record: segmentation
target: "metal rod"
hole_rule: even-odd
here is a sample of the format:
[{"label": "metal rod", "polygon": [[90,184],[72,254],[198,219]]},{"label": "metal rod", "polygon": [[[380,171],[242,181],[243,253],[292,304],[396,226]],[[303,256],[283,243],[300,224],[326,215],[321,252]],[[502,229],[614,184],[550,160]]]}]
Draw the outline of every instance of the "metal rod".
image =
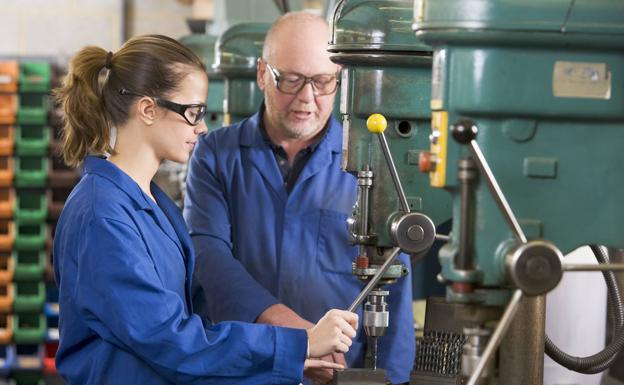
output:
[{"label": "metal rod", "polygon": [[359,173],[361,177],[361,184],[359,185],[361,194],[360,219],[360,235],[368,235],[368,226],[369,204],[369,190],[371,186],[370,183],[372,183],[372,172],[370,171],[370,167],[367,163],[364,168],[363,172]]},{"label": "metal rod", "polygon": [[522,290],[516,289],[510,301],[507,306],[503,315],[492,335],[479,361],[475,370],[470,377],[466,385],[476,385],[478,380],[489,361],[500,344],[508,329],[512,322],[519,307],[520,302],[523,297]]},{"label": "metal rod", "polygon": [[436,233],[435,237],[437,241],[438,240],[448,242],[450,241],[450,235],[448,235]]},{"label": "metal rod", "polygon": [[348,311],[353,312],[360,306],[363,300],[367,297],[370,292],[377,284],[381,278],[395,260],[399,254],[401,249],[396,246],[387,260],[383,264],[378,271],[368,283],[356,298],[353,302],[348,309]]},{"label": "metal rod", "polygon": [[[372,185],[372,171],[370,171],[370,166],[366,164],[363,170],[358,172],[359,205],[360,209],[359,228],[359,236],[365,237],[369,235],[369,190]],[[359,245],[359,257],[367,257],[366,245],[364,242]]]},{"label": "metal rod", "polygon": [[461,197],[460,202],[460,216],[459,249],[455,257],[455,266],[461,270],[469,270],[473,268],[472,243],[472,237],[473,233],[472,226],[473,223],[472,212],[473,203],[472,198],[472,181],[476,175],[474,163],[470,156],[460,160],[458,166],[458,178],[461,184],[460,189],[460,193]]},{"label": "metal rod", "polygon": [[367,336],[367,347],[366,352],[365,367],[370,369],[377,370],[378,343],[378,337],[374,336]]},{"label": "metal rod", "polygon": [[481,172],[485,177],[487,184],[494,199],[502,212],[504,218],[511,229],[514,236],[519,243],[527,243],[527,239],[520,226],[514,214],[496,180],[483,154],[480,149],[476,140],[470,140],[469,147]]},{"label": "metal rod", "polygon": [[624,263],[619,263],[597,264],[583,264],[567,263],[563,263],[563,270],[571,272],[588,271],[624,271]]},{"label": "metal rod", "polygon": [[409,205],[399,178],[398,173],[391,154],[389,148],[387,141],[383,132],[378,134],[381,147],[383,152],[390,171],[391,176],[398,194],[401,206],[404,212],[409,213],[410,211]]}]

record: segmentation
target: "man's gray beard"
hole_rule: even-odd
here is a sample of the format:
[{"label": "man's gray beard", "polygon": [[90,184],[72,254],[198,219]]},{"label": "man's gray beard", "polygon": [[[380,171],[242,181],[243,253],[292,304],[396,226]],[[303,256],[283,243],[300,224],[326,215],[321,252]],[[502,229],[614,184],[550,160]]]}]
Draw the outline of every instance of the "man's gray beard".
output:
[{"label": "man's gray beard", "polygon": [[285,126],[286,130],[285,131],[286,136],[290,139],[300,139],[304,137],[304,133],[310,131],[306,129],[304,129],[295,131],[289,127]]}]

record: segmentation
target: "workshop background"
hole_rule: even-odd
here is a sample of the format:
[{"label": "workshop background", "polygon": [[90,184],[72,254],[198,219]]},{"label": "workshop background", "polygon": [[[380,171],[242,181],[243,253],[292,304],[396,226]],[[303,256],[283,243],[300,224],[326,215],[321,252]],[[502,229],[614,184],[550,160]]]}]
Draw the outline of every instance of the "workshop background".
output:
[{"label": "workshop background", "polygon": [[[59,113],[49,98],[50,90],[59,85],[66,71],[68,60],[85,45],[96,45],[115,52],[129,37],[154,33],[168,35],[187,44],[204,59],[210,78],[207,123],[210,130],[239,120],[254,113],[263,97],[253,85],[255,81],[255,65],[268,24],[288,10],[303,10],[330,18],[338,1],[316,0],[0,0],[2,19],[0,23],[0,385],[63,384],[55,369],[54,356],[58,346],[58,293],[53,281],[51,248],[56,222],[69,192],[79,179],[78,171],[65,167],[57,153],[61,125]],[[562,283],[547,297],[546,331],[561,349],[576,355],[588,355],[603,348],[608,337],[607,290],[600,274],[578,273],[564,276]],[[571,372],[545,357],[544,385],[618,385],[624,383],[624,359],[620,358],[607,374],[581,375]],[[413,281],[414,295],[415,327],[422,336],[426,295],[444,295],[444,288],[436,280],[440,267],[434,263],[413,263],[413,276],[426,278]],[[155,180],[181,206],[184,190],[185,165],[164,163]],[[247,68],[220,67],[214,50],[219,38],[226,30],[247,64]],[[237,100],[230,100],[224,105],[225,94],[224,74],[232,77],[229,82],[249,85]],[[590,264],[594,259],[588,248],[581,248],[569,255],[567,260]],[[340,119],[338,96],[335,114]],[[224,51],[232,47],[220,46]]]}]

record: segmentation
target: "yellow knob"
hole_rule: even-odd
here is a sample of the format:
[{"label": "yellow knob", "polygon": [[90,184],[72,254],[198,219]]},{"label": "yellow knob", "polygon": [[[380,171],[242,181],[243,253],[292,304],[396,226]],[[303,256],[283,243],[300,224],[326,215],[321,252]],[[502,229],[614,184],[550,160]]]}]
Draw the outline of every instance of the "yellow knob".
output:
[{"label": "yellow knob", "polygon": [[369,116],[366,123],[368,130],[372,133],[380,134],[384,132],[387,126],[387,122],[385,117],[380,114],[376,113]]}]

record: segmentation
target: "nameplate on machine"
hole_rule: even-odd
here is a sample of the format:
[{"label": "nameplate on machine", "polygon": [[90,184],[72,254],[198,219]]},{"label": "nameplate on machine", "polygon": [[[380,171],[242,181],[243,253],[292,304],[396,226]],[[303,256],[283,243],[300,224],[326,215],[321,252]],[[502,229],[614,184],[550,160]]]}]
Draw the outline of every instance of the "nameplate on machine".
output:
[{"label": "nameplate on machine", "polygon": [[611,98],[611,72],[609,71],[606,63],[574,62],[564,61],[556,61],[553,70],[553,94],[555,97],[570,98],[604,99],[607,100]]}]

